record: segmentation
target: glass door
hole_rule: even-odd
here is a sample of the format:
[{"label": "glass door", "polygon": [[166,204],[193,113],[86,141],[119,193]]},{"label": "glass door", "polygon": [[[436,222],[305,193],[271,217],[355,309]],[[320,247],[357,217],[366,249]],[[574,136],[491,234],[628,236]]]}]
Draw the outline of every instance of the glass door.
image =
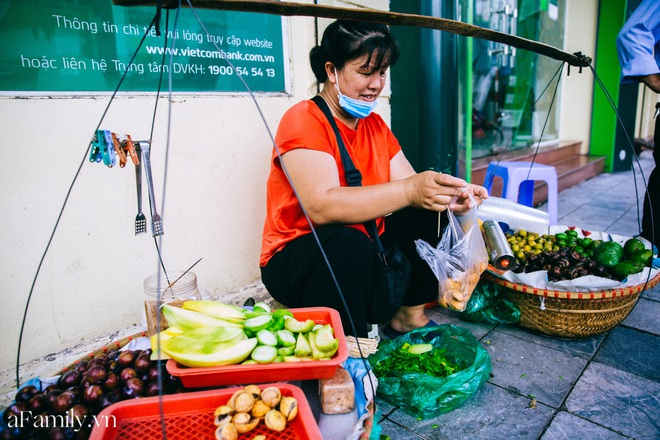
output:
[{"label": "glass door", "polygon": [[[471,59],[461,66],[464,70],[463,77],[472,82],[463,91],[463,98],[469,92],[471,100],[463,99],[464,109],[471,108],[471,113],[461,115],[471,119],[470,133],[464,130],[462,146],[472,150],[464,156],[472,159],[499,154],[504,150],[510,151],[558,141],[559,108],[556,99],[553,104],[554,85],[547,87],[556,71],[560,66],[560,62],[503,44],[473,38],[464,43],[471,46]],[[472,12],[459,18],[464,21],[472,20],[475,25],[545,43],[563,49],[564,0],[461,0],[461,10]]]}]

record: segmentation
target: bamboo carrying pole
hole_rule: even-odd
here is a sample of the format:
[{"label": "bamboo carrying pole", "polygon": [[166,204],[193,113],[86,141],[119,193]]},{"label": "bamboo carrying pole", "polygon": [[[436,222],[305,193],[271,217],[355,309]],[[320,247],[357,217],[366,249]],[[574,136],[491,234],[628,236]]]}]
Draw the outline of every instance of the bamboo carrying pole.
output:
[{"label": "bamboo carrying pole", "polygon": [[[579,67],[588,67],[591,61],[588,57],[577,54],[570,54],[547,44],[499,32],[454,20],[418,15],[368,9],[345,8],[313,4],[305,4],[272,0],[192,0],[194,8],[262,13],[286,16],[305,16],[375,22],[389,25],[410,26],[429,28],[448,32],[463,36],[479,38],[504,44],[518,48],[531,51]],[[156,6],[157,2],[153,0],[113,0],[113,4],[121,6]],[[175,0],[162,0],[161,5],[166,8],[177,7],[179,2]],[[182,6],[187,6],[187,1],[181,0]]]}]

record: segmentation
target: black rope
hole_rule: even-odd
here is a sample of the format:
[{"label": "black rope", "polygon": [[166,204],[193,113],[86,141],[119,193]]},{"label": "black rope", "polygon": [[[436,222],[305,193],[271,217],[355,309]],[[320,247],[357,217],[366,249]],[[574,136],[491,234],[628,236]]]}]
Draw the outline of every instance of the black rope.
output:
[{"label": "black rope", "polygon": [[[655,241],[656,233],[654,228],[652,203],[648,191],[648,184],[643,172],[639,159],[635,153],[633,142],[626,129],[621,118],[613,99],[605,87],[603,82],[598,75],[592,65],[589,65],[596,81],[614,112],[627,141],[627,146],[632,158],[634,159],[631,163],[631,169],[633,173],[633,179],[637,204],[637,214],[638,226],[641,232],[641,218],[639,202],[639,193],[635,171],[635,163],[636,163],[640,173],[645,190],[645,196],[650,208],[649,213],[651,220],[651,240],[652,246]],[[650,277],[650,270],[643,290],[646,290]]]},{"label": "black rope", "polygon": [[[559,74],[562,70],[563,63],[562,63],[548,82],[537,98],[521,118],[521,122],[530,117],[538,102],[539,102],[551,85],[553,81]],[[514,129],[511,137],[507,142],[504,149],[499,154],[496,162],[497,166],[502,160],[504,155],[517,135],[521,124],[517,124],[519,125]],[[543,137],[540,137],[533,157],[536,158],[537,153],[540,148],[540,143]],[[494,177],[492,175],[490,181],[484,183],[488,186],[492,185]],[[531,84],[527,89],[526,95],[531,92]],[[546,119],[546,124],[550,113],[550,112],[549,110]],[[555,101],[553,96],[552,102]],[[557,83],[558,85],[559,80],[558,78]],[[557,90],[555,87],[555,94]],[[552,103],[551,104],[552,109]]]},{"label": "black rope", "polygon": [[[259,104],[256,99],[256,97],[242,75],[238,76],[254,102],[277,154],[280,163],[283,171],[289,182],[295,195],[299,202],[302,211],[311,229],[311,232],[318,246],[324,261],[330,272],[333,282],[336,287],[343,306],[347,314],[350,327],[354,334],[357,335],[355,324],[353,320],[341,288],[327,256],[325,252],[311,220],[300,198],[297,190],[290,177],[290,175],[282,158],[281,153]],[[190,0],[187,0],[189,6],[199,23],[205,33],[209,35],[208,31],[198,15]],[[362,360],[369,375],[371,369],[362,352],[357,336],[356,337],[356,344]],[[218,46],[214,39],[210,38],[217,51],[225,53]],[[234,64],[226,57],[221,58],[226,61],[231,68],[235,68]],[[373,384],[370,377],[371,390],[374,396],[376,395]],[[374,409],[376,404],[374,399]]]},{"label": "black rope", "polygon": [[[22,345],[22,341],[29,307],[36,283],[40,273],[42,266],[58,227],[74,186],[78,178],[83,166],[88,160],[89,153],[93,140],[87,146],[84,156],[77,169],[71,182],[48,241],[40,260],[30,288],[21,323],[18,342],[16,362],[16,385],[18,390],[20,387],[20,357]],[[129,63],[112,94],[96,127],[95,132],[98,131],[107,113],[129,70],[137,55],[139,50],[144,42],[148,33],[155,21],[155,16],[151,23],[145,32],[136,50],[133,54]]]}]

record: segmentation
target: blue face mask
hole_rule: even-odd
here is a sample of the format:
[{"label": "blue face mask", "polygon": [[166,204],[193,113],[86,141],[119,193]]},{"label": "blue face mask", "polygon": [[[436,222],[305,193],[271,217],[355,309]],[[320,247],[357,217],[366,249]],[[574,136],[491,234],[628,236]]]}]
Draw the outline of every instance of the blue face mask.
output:
[{"label": "blue face mask", "polygon": [[354,117],[359,118],[363,118],[369,115],[377,105],[377,101],[369,102],[364,101],[347,97],[341,93],[338,83],[338,76],[335,68],[335,75],[337,79],[335,86],[339,94],[339,105],[349,114]]}]

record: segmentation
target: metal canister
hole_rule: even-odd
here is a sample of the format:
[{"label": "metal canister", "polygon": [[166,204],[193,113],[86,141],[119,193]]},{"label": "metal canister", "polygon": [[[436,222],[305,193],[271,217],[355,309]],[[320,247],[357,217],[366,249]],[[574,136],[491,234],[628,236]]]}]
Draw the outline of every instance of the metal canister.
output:
[{"label": "metal canister", "polygon": [[484,240],[491,263],[496,268],[502,270],[511,270],[516,267],[517,261],[502,229],[498,223],[494,220],[487,220],[482,223],[482,228]]}]

